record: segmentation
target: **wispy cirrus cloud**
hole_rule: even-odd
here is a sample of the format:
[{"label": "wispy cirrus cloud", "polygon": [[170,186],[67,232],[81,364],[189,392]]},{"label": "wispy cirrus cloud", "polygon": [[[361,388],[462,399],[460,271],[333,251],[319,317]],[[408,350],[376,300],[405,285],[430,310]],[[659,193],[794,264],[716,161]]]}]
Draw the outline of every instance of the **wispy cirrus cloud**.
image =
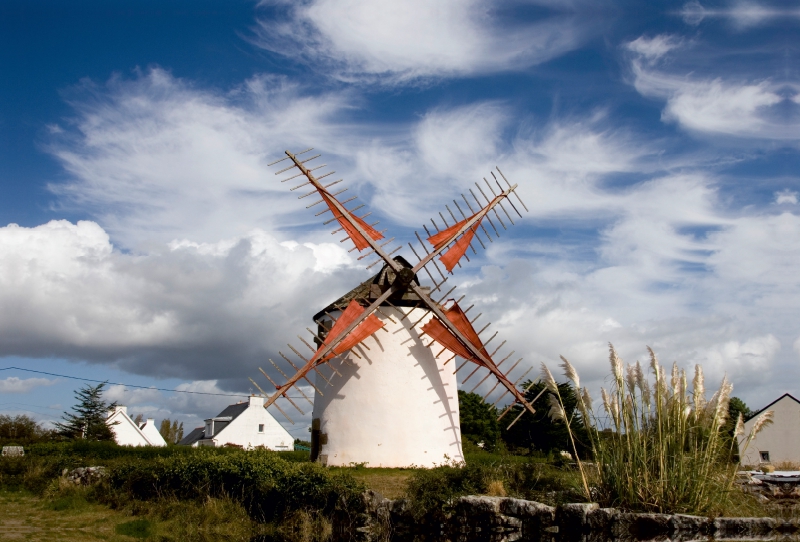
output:
[{"label": "wispy cirrus cloud", "polygon": [[800,7],[789,7],[772,3],[764,3],[748,1],[738,1],[730,2],[727,6],[707,8],[696,0],[685,4],[680,13],[687,24],[698,25],[705,19],[721,18],[730,21],[735,28],[742,30],[751,28],[775,22],[777,20],[784,21],[788,18],[800,20]]},{"label": "wispy cirrus cloud", "polygon": [[718,77],[676,73],[674,66],[670,72],[657,62],[677,47],[678,39],[664,35],[651,38],[642,36],[624,46],[635,55],[631,63],[633,85],[642,95],[665,100],[662,120],[675,123],[693,132],[736,137],[772,140],[797,140],[800,133],[800,110],[795,103],[798,92],[796,85],[784,83],[779,84],[770,79],[749,80],[744,77],[738,78],[734,76]]},{"label": "wispy cirrus cloud", "polygon": [[[431,2],[422,0],[400,3],[359,0],[312,0],[301,2],[262,2],[262,6],[282,6],[285,18],[260,20],[253,42],[259,46],[314,65],[324,72],[344,79],[396,84],[431,78],[456,77],[519,70],[549,60],[575,48],[592,34],[596,21],[579,16],[589,7],[583,3],[513,2],[490,3],[482,0]],[[549,14],[537,19],[519,19],[513,11],[528,4],[539,6]]]}]

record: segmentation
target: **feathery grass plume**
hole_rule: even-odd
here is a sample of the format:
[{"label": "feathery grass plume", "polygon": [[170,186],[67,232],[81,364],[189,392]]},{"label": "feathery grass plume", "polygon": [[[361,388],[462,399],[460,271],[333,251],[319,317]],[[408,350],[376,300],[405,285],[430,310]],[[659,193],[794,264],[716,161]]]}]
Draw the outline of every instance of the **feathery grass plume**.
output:
[{"label": "feathery grass plume", "polygon": [[613,376],[617,383],[621,385],[623,378],[623,365],[622,361],[618,356],[612,344],[609,342],[609,357]]},{"label": "feathery grass plume", "polygon": [[677,362],[673,362],[671,373],[671,379],[672,395],[678,395],[679,391],[679,384],[680,378],[679,369],[677,365]]},{"label": "feathery grass plume", "polygon": [[567,421],[566,413],[563,407],[556,396],[552,394],[548,394],[548,398],[550,406],[550,409],[548,415],[552,421]]},{"label": "feathery grass plume", "polygon": [[635,366],[628,364],[625,368],[626,374],[625,379],[629,393],[635,393],[636,385],[636,375]]},{"label": "feathery grass plume", "polygon": [[763,413],[757,417],[751,430],[749,440],[751,440],[765,427],[774,423],[774,411],[769,410]]},{"label": "feathery grass plume", "polygon": [[700,413],[705,406],[705,393],[704,376],[702,368],[698,363],[695,367],[695,375],[693,381],[693,401],[695,412]]},{"label": "feathery grass plume", "polygon": [[[702,514],[717,512],[734,490],[733,482],[738,465],[732,461],[733,447],[728,445],[723,425],[732,388],[726,378],[710,403],[705,400],[705,387],[702,370],[696,368],[691,394],[686,371],[674,364],[669,375],[661,365],[654,351],[648,347],[652,377],[643,374],[640,363],[626,368],[612,346],[608,346],[613,381],[610,390],[601,389],[602,404],[611,419],[610,432],[603,417],[595,414],[588,398],[582,400],[587,413],[582,415],[589,429],[588,435],[596,468],[593,472],[597,491],[590,493],[586,488],[587,498],[599,498],[602,504],[639,511]],[[561,411],[554,408],[557,396],[551,399],[552,414],[557,418]],[[770,420],[769,414],[758,423],[759,429]],[[737,432],[742,433],[743,426],[737,422]]]},{"label": "feathery grass plume", "polygon": [[580,381],[578,373],[568,360],[564,356],[560,356],[561,361],[563,362],[559,365],[563,368],[565,376],[574,383],[574,388],[579,391],[580,387]]},{"label": "feathery grass plume", "polygon": [[557,385],[554,378],[552,374],[545,364],[542,361],[541,365],[542,375],[542,379],[547,389],[552,393],[557,395],[559,393]]},{"label": "feathery grass plume", "polygon": [[589,391],[585,386],[582,391],[581,397],[582,401],[588,411],[592,409],[592,398],[590,395]]},{"label": "feathery grass plume", "polygon": [[741,411],[738,415],[737,420],[735,427],[734,434],[734,438],[738,438],[744,435],[745,427],[743,417]]}]

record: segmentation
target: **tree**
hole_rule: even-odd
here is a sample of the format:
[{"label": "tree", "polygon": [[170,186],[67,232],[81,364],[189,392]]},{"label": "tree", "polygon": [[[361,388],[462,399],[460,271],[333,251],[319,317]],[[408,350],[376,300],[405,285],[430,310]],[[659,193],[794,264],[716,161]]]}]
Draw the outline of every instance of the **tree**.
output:
[{"label": "tree", "polygon": [[[541,393],[546,386],[541,382],[536,382],[525,393],[526,398],[536,410],[536,414],[524,413],[510,429],[506,429],[523,411],[522,405],[516,405],[501,421],[502,438],[510,448],[518,448],[541,451],[546,453],[564,450],[573,453],[565,423],[553,422],[548,415],[550,408],[547,392]],[[590,444],[587,431],[584,423],[576,409],[577,399],[574,388],[568,383],[560,383],[558,387],[567,417],[572,420],[570,425],[576,440],[576,445],[579,455],[583,456],[588,452]],[[532,382],[528,381],[523,384],[523,389],[527,388]]]},{"label": "tree", "polygon": [[497,445],[500,437],[500,432],[497,420],[497,412],[494,407],[486,403],[480,395],[458,390],[461,436],[476,445],[482,443],[485,450],[493,451]]},{"label": "tree", "polygon": [[102,398],[103,391],[107,383],[103,382],[95,386],[88,385],[76,391],[74,395],[78,402],[75,406],[72,413],[65,412],[62,417],[63,422],[55,423],[58,434],[65,438],[72,439],[83,439],[97,441],[114,441],[114,434],[106,423],[108,411],[116,407],[116,402],[109,405]]},{"label": "tree", "polygon": [[140,413],[138,414],[137,414],[133,420],[137,427],[141,426],[141,425],[145,420],[144,415]]},{"label": "tree", "polygon": [[22,442],[39,440],[45,437],[47,433],[34,419],[26,415],[8,416],[10,415],[0,415],[0,439],[8,439]]},{"label": "tree", "polygon": [[169,419],[163,419],[160,425],[159,432],[168,444],[176,444],[182,440],[184,435],[183,422],[173,421]]},{"label": "tree", "polygon": [[725,439],[729,442],[728,447],[732,452],[734,459],[738,459],[739,452],[738,445],[734,438],[734,434],[740,413],[744,422],[754,414],[740,398],[736,397],[731,397],[729,401],[728,412],[728,418],[723,428],[723,432]]}]

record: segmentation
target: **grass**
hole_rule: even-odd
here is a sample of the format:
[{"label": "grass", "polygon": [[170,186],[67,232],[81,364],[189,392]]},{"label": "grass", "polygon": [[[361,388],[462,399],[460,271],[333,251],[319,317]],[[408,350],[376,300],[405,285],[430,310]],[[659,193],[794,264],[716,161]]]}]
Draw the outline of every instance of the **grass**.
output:
[{"label": "grass", "polygon": [[[605,505],[638,511],[722,515],[736,509],[746,500],[733,484],[739,465],[733,459],[735,438],[743,435],[744,427],[740,416],[733,440],[724,433],[732,385],[725,379],[710,400],[706,400],[703,369],[697,364],[690,391],[686,373],[675,364],[669,373],[660,365],[654,352],[649,348],[652,384],[639,363],[625,366],[611,346],[610,351],[611,374],[611,391],[601,390],[603,408],[611,423],[603,425],[595,413],[587,390],[580,388],[579,376],[568,360],[562,357],[562,368],[577,390],[577,408],[589,431],[594,462],[590,465],[578,460],[584,494],[588,500],[595,498]],[[543,364],[543,378],[550,392],[551,418],[566,424],[575,451],[574,439],[558,388],[550,371]],[[744,450],[761,427],[770,422],[772,412],[766,412],[757,419],[749,436],[745,439]]]}]

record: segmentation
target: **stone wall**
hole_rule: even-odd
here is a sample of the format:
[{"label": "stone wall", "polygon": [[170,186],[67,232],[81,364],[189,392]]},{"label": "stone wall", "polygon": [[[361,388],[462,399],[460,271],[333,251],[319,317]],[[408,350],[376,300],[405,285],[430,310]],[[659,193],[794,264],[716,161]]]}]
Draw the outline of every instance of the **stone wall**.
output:
[{"label": "stone wall", "polygon": [[678,514],[632,513],[610,508],[601,508],[595,503],[566,504],[554,507],[532,501],[504,497],[468,496],[459,498],[452,515],[419,523],[412,517],[404,500],[387,500],[372,492],[367,492],[366,496],[368,515],[367,524],[359,530],[370,538],[404,538],[410,535],[424,535],[426,539],[446,538],[453,540],[473,541],[486,540],[498,541],[532,540],[546,542],[585,542],[651,540],[685,541],[712,538],[716,540],[746,539],[751,540],[767,539],[800,533],[800,524],[795,521],[786,521],[769,518],[712,518]]}]

